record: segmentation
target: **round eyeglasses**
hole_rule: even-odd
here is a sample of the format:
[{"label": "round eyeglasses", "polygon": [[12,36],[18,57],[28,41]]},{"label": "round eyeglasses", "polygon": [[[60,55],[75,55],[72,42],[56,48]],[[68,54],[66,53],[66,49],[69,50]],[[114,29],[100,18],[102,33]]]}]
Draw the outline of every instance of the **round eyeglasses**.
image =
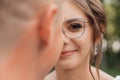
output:
[{"label": "round eyeglasses", "polygon": [[90,22],[82,18],[78,18],[74,19],[71,19],[64,22],[62,28],[63,33],[66,37],[71,38],[78,38],[82,36],[85,30],[85,23],[90,23]]}]

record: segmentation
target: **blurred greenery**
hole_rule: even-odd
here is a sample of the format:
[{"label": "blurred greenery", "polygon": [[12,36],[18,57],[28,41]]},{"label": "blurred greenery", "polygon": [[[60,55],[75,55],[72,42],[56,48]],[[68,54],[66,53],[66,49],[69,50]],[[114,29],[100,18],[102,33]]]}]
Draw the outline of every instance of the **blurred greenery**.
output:
[{"label": "blurred greenery", "polygon": [[[103,57],[101,68],[101,69],[110,74],[113,76],[120,75],[120,0],[102,0],[104,4],[105,9],[108,21],[108,25],[106,30],[107,30],[105,35],[105,39],[106,39],[108,43],[107,46],[107,50],[108,51],[104,52]],[[115,43],[114,47],[113,44],[113,43]],[[116,43],[114,42],[117,41]],[[116,50],[118,51],[115,51]]]}]

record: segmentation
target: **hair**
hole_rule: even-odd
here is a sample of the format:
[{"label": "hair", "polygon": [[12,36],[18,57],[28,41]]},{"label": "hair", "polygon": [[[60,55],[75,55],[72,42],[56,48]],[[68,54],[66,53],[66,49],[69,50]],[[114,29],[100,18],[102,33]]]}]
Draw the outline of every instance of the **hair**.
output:
[{"label": "hair", "polygon": [[26,28],[30,26],[26,26],[32,19],[34,17],[44,9],[46,4],[47,4],[52,0],[0,0],[0,46],[1,44],[0,49],[1,52],[2,48],[7,46],[14,45],[12,44],[17,42],[15,41],[18,41],[22,34],[26,32],[24,31],[28,29]]},{"label": "hair", "polygon": [[[87,17],[89,21],[93,28],[92,27],[93,31],[93,41],[90,53],[90,62],[89,62],[90,64],[89,69],[92,76],[94,80],[95,80],[95,79],[92,73],[91,68],[92,63],[93,65],[94,59],[95,61],[96,69],[99,80],[100,80],[99,70],[99,66],[101,61],[102,53],[101,49],[102,45],[102,35],[104,34],[107,24],[106,16],[104,11],[103,4],[98,0],[73,0],[73,1],[77,7],[83,10]],[[94,54],[95,44],[95,42],[99,37],[100,41],[98,45],[99,46],[98,48],[97,55]]]}]

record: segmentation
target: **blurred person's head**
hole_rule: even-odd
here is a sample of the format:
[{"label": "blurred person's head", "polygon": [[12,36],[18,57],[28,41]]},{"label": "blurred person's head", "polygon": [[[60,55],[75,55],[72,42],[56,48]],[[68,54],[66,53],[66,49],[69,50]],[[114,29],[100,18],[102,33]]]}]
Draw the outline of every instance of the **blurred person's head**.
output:
[{"label": "blurred person's head", "polygon": [[[62,40],[61,35],[61,31],[59,19],[60,18],[59,15],[60,10],[58,10],[60,6],[59,1],[60,0],[0,0],[0,60],[4,62],[11,58],[15,63],[19,62],[22,64],[17,70],[20,71],[19,68],[26,68],[26,70],[22,72],[28,71],[28,73],[30,72],[28,68],[37,68],[34,66],[38,66],[38,70],[40,78],[42,79],[48,72],[53,66],[56,62],[59,56],[59,54],[61,50]],[[33,66],[28,65],[31,63]],[[15,59],[16,56],[17,60],[14,60]],[[37,62],[33,64],[34,61]],[[17,64],[20,65],[19,63]]]}]

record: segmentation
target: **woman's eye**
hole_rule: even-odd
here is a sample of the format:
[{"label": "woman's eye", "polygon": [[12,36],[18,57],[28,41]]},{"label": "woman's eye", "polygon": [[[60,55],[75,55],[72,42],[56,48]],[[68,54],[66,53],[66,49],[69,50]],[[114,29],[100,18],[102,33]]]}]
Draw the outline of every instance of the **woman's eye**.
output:
[{"label": "woman's eye", "polygon": [[74,32],[79,31],[83,28],[81,24],[77,23],[73,24],[71,24],[69,25],[68,30]]}]

